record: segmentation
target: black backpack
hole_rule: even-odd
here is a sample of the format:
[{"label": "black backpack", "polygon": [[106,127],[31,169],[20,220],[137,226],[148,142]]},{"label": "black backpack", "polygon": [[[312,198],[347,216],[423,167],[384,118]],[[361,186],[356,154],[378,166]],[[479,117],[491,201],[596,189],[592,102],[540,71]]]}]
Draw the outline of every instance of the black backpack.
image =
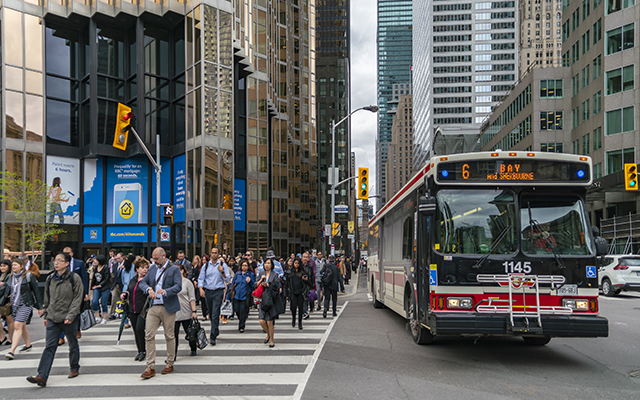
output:
[{"label": "black backpack", "polygon": [[329,288],[332,286],[333,282],[333,269],[331,265],[327,264],[323,269],[321,272],[321,282],[324,287]]}]

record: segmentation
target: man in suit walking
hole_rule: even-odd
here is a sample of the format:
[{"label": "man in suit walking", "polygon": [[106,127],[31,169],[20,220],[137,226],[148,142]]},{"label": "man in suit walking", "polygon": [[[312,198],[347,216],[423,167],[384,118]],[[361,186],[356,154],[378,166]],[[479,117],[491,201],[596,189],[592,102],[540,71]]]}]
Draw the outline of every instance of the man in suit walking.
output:
[{"label": "man in suit walking", "polygon": [[175,340],[174,329],[176,313],[180,308],[178,294],[182,289],[182,278],[179,267],[173,264],[167,259],[165,250],[161,247],[157,247],[152,254],[153,263],[147,274],[139,284],[142,291],[147,293],[152,302],[146,318],[145,331],[145,343],[147,352],[146,359],[146,370],[140,377],[147,380],[155,375],[155,363],[156,353],[155,336],[161,323],[163,327],[167,350],[167,366],[162,370],[162,374],[168,374],[174,371],[173,365],[175,358]]},{"label": "man in suit walking", "polygon": [[[63,253],[69,254],[71,258],[69,269],[75,273],[80,276],[83,284],[83,292],[84,294],[83,301],[87,301],[89,299],[88,294],[88,288],[89,284],[87,271],[84,262],[81,260],[75,259],[73,250],[69,247],[65,247],[63,250]],[[65,343],[65,334],[63,330],[60,335],[58,345],[61,345]],[[78,323],[77,339],[81,339],[81,331]]]},{"label": "man in suit walking", "polygon": [[191,274],[193,268],[192,264],[188,259],[187,261],[186,256],[184,250],[179,250],[177,254],[177,261],[174,263],[185,266],[186,270],[187,270],[188,274]]}]

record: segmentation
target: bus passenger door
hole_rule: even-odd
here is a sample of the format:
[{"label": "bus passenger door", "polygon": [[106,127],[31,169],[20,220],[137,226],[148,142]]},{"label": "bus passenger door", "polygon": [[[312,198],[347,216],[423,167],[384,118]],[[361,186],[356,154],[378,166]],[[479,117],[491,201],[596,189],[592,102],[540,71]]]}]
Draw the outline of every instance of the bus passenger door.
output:
[{"label": "bus passenger door", "polygon": [[429,238],[430,231],[429,227],[432,217],[418,214],[417,235],[416,241],[417,253],[417,258],[415,280],[417,288],[418,321],[426,324],[428,321],[428,311],[430,306],[429,295],[430,259],[430,236]]}]

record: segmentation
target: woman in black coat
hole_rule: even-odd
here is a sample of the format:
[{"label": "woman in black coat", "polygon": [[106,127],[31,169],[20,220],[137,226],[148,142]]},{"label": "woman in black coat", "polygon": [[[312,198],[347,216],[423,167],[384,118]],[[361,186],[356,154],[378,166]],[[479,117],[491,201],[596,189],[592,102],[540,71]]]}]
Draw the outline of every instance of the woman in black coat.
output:
[{"label": "woman in black coat", "polygon": [[129,316],[134,333],[136,345],[138,352],[134,360],[137,361],[142,361],[146,358],[145,335],[145,319],[140,316],[148,294],[139,287],[139,283],[146,275],[149,269],[150,262],[143,257],[137,257],[133,263],[136,273],[127,286],[127,291],[120,296],[122,300],[128,299],[129,309]]},{"label": "woman in black coat", "polygon": [[271,259],[266,259],[263,265],[264,271],[260,272],[256,287],[262,284],[263,288],[262,300],[259,307],[259,321],[263,330],[267,333],[267,337],[264,342],[266,345],[268,342],[271,349],[275,346],[274,339],[274,321],[279,315],[284,313],[284,304],[280,295],[281,289],[280,279],[277,273],[273,269],[273,263]]}]

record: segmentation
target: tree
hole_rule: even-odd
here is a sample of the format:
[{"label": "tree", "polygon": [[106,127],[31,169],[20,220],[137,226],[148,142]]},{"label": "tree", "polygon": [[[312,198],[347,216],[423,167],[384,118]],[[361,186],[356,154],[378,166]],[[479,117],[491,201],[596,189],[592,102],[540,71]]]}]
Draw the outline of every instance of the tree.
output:
[{"label": "tree", "polygon": [[[24,180],[15,173],[3,172],[0,176],[0,200],[9,207],[15,216],[18,223],[22,225],[22,230],[27,246],[31,251],[33,263],[37,260],[39,254],[44,254],[47,241],[59,234],[66,233],[54,223],[47,223],[47,211],[51,209],[53,201],[49,195],[50,188],[46,183],[39,180],[34,181]],[[21,252],[25,251],[23,243],[21,243]]]}]

